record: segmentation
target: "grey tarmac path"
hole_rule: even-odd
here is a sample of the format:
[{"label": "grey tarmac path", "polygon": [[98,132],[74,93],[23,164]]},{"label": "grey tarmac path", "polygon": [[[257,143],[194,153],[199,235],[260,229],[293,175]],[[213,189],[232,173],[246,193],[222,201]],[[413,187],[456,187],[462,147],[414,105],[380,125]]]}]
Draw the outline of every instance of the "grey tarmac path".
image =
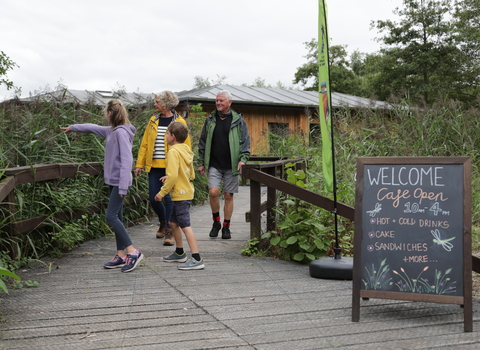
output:
[{"label": "grey tarmac path", "polygon": [[162,246],[163,240],[154,238],[158,223],[153,221],[129,229],[133,242],[146,256],[137,269],[129,273],[121,273],[119,269],[107,270],[102,267],[114,254],[115,247],[113,235],[83,244],[61,258],[52,261],[52,271],[40,265],[18,272],[22,279],[40,282],[40,287],[14,290],[0,296],[1,328],[0,349],[180,349],[294,350],[318,349],[480,349],[480,309],[478,299],[474,303],[474,332],[463,332],[463,310],[457,305],[451,305],[372,299],[361,301],[360,322],[352,322],[352,281],[318,279],[310,277],[308,266],[267,258],[242,257],[241,251],[249,238],[249,224],[245,222],[245,212],[249,210],[249,187],[242,187],[236,196],[231,240],[212,239],[208,236],[212,222],[209,204],[191,208],[192,223],[205,264],[205,270],[182,271],[173,263],[164,263],[161,258],[173,252],[173,247]]}]

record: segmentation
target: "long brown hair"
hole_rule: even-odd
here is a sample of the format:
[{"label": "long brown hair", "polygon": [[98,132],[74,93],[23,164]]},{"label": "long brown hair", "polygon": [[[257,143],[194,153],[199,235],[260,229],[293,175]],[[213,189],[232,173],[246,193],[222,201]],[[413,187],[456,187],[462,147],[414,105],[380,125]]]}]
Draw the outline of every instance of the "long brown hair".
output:
[{"label": "long brown hair", "polygon": [[110,113],[108,119],[112,128],[114,128],[120,125],[131,124],[128,118],[128,114],[125,107],[121,101],[115,99],[109,101],[105,107],[104,112],[106,116]]}]

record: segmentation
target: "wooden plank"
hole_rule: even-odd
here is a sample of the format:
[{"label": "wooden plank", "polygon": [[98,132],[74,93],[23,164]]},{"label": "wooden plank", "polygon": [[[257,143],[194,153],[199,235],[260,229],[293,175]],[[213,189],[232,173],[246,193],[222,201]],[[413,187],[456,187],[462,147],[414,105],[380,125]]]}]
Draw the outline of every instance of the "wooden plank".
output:
[{"label": "wooden plank", "polygon": [[92,162],[88,163],[84,163],[80,165],[77,171],[79,173],[81,173],[91,175],[98,175],[102,172],[103,168],[102,163],[98,162]]},{"label": "wooden plank", "polygon": [[[49,215],[43,215],[23,220],[13,223],[13,231],[15,234],[19,234],[34,230],[35,229],[47,226],[46,220],[48,219]],[[65,221],[80,218],[82,215],[95,213],[100,212],[100,207],[93,205],[83,210],[79,209],[72,212],[60,212],[54,215],[55,220]]]},{"label": "wooden plank", "polygon": [[[277,190],[284,192],[322,208],[333,212],[335,205],[333,200],[309,190],[300,187],[294,184],[289,183],[289,182],[264,173],[255,169],[250,169],[250,179],[274,188]],[[350,220],[354,221],[355,210],[353,207],[337,202],[337,214]]]},{"label": "wooden plank", "polygon": [[480,258],[476,256],[472,255],[472,271],[479,273],[480,273]]},{"label": "wooden plank", "polygon": [[393,292],[386,291],[364,290],[360,290],[360,296],[363,298],[376,298],[381,299],[402,300],[422,302],[442,303],[449,304],[453,304],[464,305],[464,296],[454,296],[431,294],[417,294],[413,293]]},{"label": "wooden plank", "polygon": [[14,189],[15,185],[15,178],[12,176],[2,180],[2,182],[0,184],[0,202],[2,202],[9,194]]}]

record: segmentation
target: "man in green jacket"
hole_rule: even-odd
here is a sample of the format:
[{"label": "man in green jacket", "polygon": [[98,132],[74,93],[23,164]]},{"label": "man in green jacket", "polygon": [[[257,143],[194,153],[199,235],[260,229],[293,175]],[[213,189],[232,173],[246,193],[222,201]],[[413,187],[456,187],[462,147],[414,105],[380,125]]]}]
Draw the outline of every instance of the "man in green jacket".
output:
[{"label": "man in green jacket", "polygon": [[[250,139],[246,123],[242,116],[230,108],[233,99],[230,91],[224,90],[218,93],[216,97],[216,109],[206,119],[202,130],[199,145],[199,165],[198,170],[202,176],[208,173],[210,204],[214,221],[209,236],[213,238],[217,237],[222,228],[222,239],[231,239],[230,222],[234,208],[233,195],[238,192],[239,178],[243,165],[247,162],[250,156]],[[223,228],[220,222],[220,190],[222,182],[224,195],[224,215]]]}]

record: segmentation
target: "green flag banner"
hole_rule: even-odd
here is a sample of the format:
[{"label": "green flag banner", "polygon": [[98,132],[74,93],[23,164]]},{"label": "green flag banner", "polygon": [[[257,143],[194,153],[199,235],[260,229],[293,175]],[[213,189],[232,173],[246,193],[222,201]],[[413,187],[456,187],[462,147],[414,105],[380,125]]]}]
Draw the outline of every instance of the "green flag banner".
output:
[{"label": "green flag banner", "polygon": [[322,141],[322,164],[325,186],[326,191],[333,192],[333,163],[332,150],[331,127],[331,111],[330,102],[331,104],[330,87],[328,53],[329,44],[327,26],[327,8],[325,0],[319,0],[318,35],[318,59],[319,71],[318,75],[319,89],[319,104],[320,122]]}]

